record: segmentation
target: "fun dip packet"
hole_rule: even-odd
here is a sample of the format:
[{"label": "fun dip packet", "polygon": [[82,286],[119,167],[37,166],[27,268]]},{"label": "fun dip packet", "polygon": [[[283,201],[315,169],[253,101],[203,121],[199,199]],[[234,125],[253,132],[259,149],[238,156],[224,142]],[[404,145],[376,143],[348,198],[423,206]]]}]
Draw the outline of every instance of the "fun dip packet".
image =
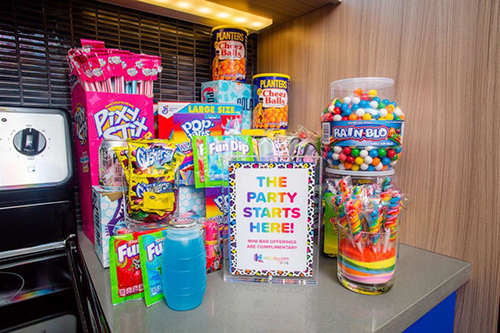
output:
[{"label": "fun dip packet", "polygon": [[144,288],[144,297],[147,308],[148,307],[160,301],[164,298],[162,280],[162,267],[161,269],[163,246],[166,235],[166,229],[155,232],[139,236],[139,247],[142,273]]},{"label": "fun dip packet", "polygon": [[[231,136],[219,136],[193,137],[193,143],[197,146],[195,160],[198,162],[203,158],[203,164],[200,168],[200,162],[195,164],[195,182],[198,177],[197,187],[203,187],[200,177],[201,171],[204,176],[204,183],[205,187],[217,187],[226,184],[228,176],[227,174],[228,162],[231,157],[238,156],[254,155],[252,137],[244,135],[233,135]],[[199,138],[203,139],[203,144],[200,144]],[[253,158],[245,158],[245,160],[250,160]]]},{"label": "fun dip packet", "polygon": [[143,298],[144,290],[141,269],[138,238],[138,233],[129,233],[131,234],[116,235],[111,237],[109,246],[110,252],[110,272],[112,301],[113,305],[119,304],[129,301]]}]

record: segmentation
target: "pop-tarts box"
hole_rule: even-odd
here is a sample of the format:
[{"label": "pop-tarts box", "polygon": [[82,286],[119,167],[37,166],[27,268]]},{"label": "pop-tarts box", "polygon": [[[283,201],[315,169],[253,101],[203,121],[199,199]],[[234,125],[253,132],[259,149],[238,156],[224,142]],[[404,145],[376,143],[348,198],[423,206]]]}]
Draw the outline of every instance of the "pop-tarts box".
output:
[{"label": "pop-tarts box", "polygon": [[135,139],[144,137],[149,131],[152,135],[154,131],[153,108],[153,98],[143,95],[85,91],[80,84],[76,84],[71,90],[71,100],[75,126],[75,150],[79,184],[79,190],[82,219],[82,232],[94,243],[94,229],[92,205],[92,186],[99,185],[99,166],[98,155],[99,147],[103,139],[111,139],[122,140],[130,138]]},{"label": "pop-tarts box", "polygon": [[166,139],[173,139],[179,151],[186,155],[179,169],[180,178],[179,185],[195,185],[194,176],[194,170],[192,144],[191,140],[193,136],[215,136],[224,135],[241,134],[241,115],[242,109],[240,105],[234,104],[206,103],[166,102],[159,102],[159,113],[158,117],[159,133],[159,138]]},{"label": "pop-tarts box", "polygon": [[251,129],[253,104],[252,92],[253,86],[242,82],[222,80],[216,80],[202,83],[202,91],[201,89],[202,102],[217,103],[234,103],[242,106],[242,129]]},{"label": "pop-tarts box", "polygon": [[104,269],[109,267],[109,238],[114,235],[119,228],[125,226],[124,219],[123,195],[121,191],[108,191],[100,186],[93,186],[92,189],[93,209],[94,227],[94,241],[95,251]]}]

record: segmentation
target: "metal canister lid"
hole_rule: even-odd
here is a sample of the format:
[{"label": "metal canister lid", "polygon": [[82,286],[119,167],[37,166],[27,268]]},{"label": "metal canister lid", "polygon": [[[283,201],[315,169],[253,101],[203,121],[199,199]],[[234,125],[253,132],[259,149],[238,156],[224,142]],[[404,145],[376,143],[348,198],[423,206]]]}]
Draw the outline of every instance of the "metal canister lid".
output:
[{"label": "metal canister lid", "polygon": [[193,218],[175,218],[171,220],[170,219],[169,226],[170,228],[179,229],[186,229],[193,228],[197,226],[197,220]]},{"label": "metal canister lid", "polygon": [[112,147],[118,147],[126,145],[127,141],[126,140],[114,139],[103,139],[101,143],[101,145],[105,144]]}]

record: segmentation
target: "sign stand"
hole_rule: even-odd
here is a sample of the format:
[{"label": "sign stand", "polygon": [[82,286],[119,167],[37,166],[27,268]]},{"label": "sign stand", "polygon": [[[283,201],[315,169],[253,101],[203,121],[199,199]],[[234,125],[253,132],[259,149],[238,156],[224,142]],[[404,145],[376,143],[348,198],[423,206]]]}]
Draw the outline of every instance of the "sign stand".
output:
[{"label": "sign stand", "polygon": [[317,284],[320,233],[321,227],[321,185],[316,192],[315,184],[321,184],[322,166],[322,157],[303,156],[262,158],[250,156],[233,157],[229,162],[228,173],[228,184],[225,188],[228,206],[225,214],[228,225],[228,250],[224,252],[224,281],[240,281],[285,284]]}]

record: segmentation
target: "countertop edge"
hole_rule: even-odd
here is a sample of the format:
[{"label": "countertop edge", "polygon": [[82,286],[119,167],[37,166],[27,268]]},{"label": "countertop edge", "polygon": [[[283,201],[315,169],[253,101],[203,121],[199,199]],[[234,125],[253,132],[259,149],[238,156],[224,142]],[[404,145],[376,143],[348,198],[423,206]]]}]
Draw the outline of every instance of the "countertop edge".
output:
[{"label": "countertop edge", "polygon": [[463,261],[466,265],[458,272],[449,278],[440,285],[407,308],[402,310],[401,312],[390,321],[381,326],[376,332],[401,332],[408,328],[445,299],[454,292],[456,291],[469,281],[471,276],[471,265],[469,262]]}]

